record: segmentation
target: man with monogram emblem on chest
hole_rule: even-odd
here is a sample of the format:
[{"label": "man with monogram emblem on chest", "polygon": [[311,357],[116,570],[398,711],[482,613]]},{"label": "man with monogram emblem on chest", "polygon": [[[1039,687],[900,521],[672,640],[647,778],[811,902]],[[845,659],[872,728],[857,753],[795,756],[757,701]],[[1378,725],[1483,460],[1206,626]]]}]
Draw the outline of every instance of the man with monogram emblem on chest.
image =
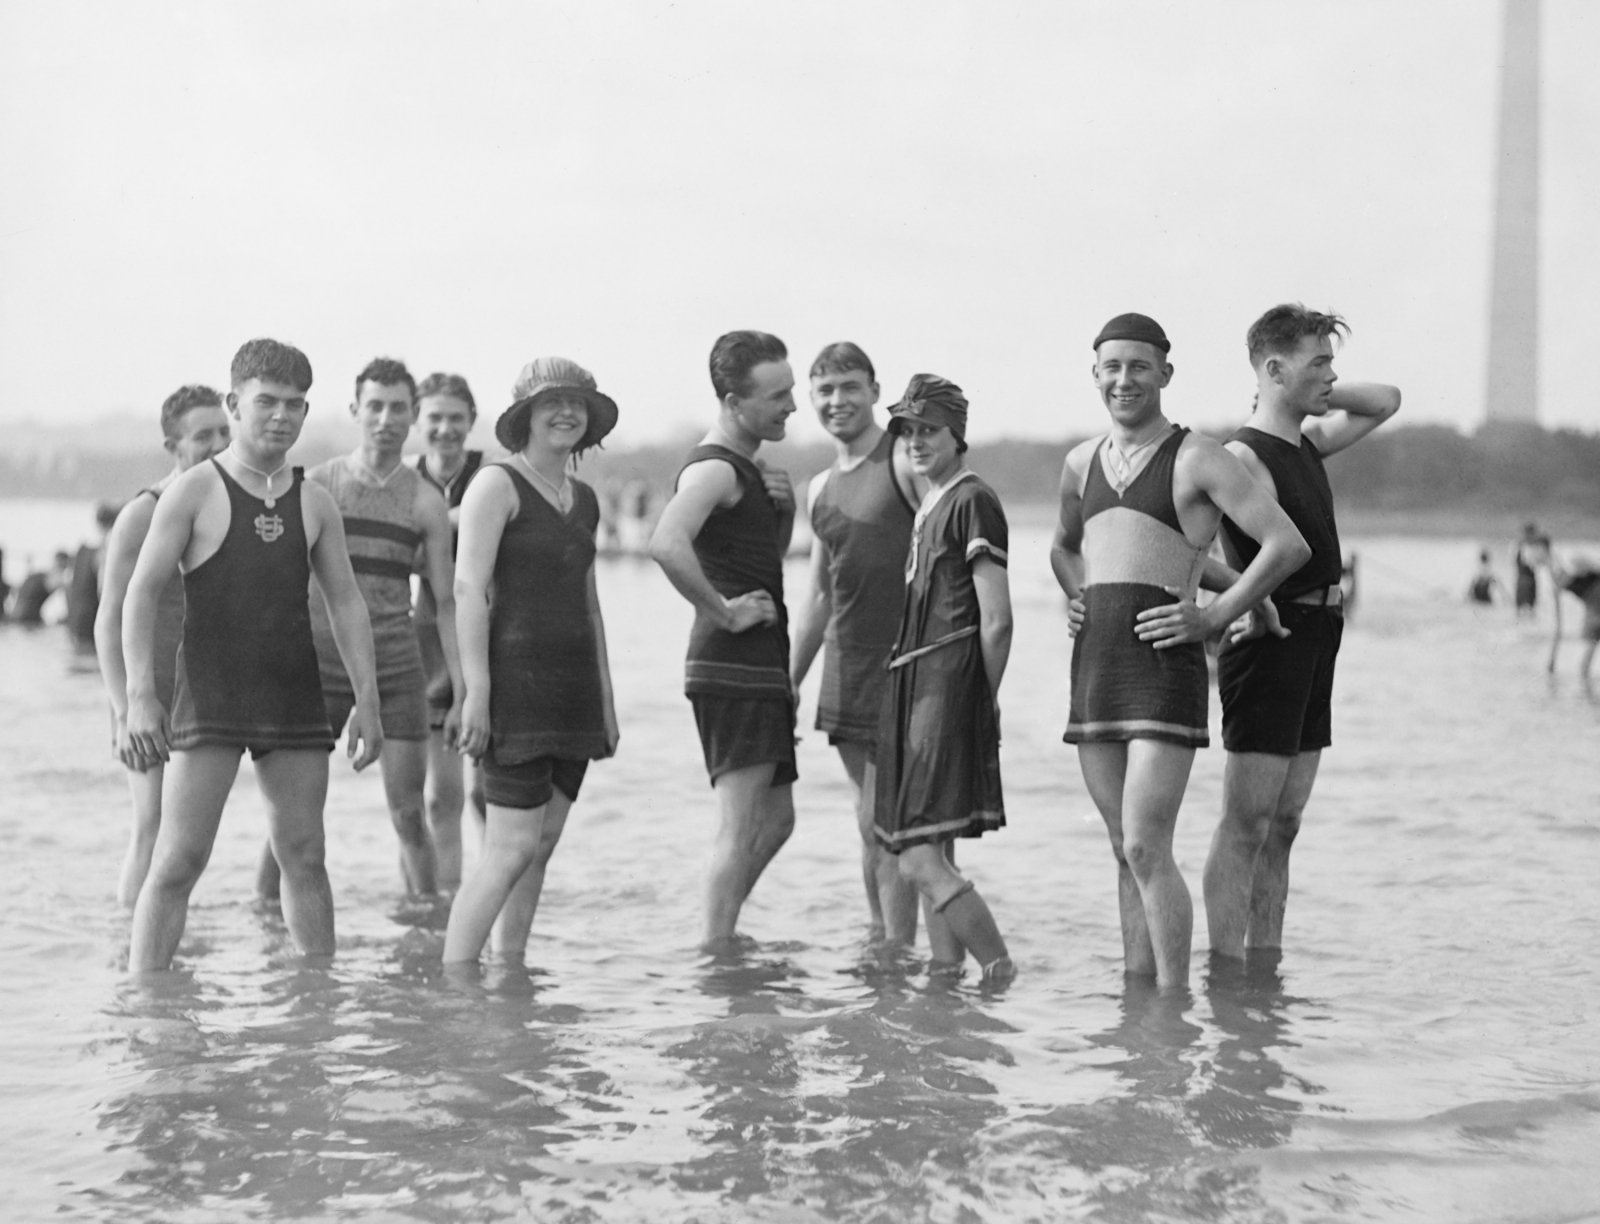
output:
[{"label": "man with monogram emblem on chest", "polygon": [[[342,522],[332,498],[286,461],[305,421],[312,371],[303,352],[275,340],[247,342],[234,357],[227,405],[234,435],[229,449],[179,476],[160,498],[128,588],[122,635],[128,678],[127,738],[136,759],[167,762],[162,819],[151,866],[134,908],[129,971],[167,970],[184,931],[190,894],[205,867],[243,751],[250,749],[266,811],[271,845],[282,870],[283,915],[301,953],[326,957],[335,949],[332,897],[325,865],[323,816],[334,731],[329,725],[312,637],[310,599],[326,598],[336,643],[357,694],[348,726],[348,753],[358,770],[378,759],[382,748],[371,628],[345,545]],[[186,612],[170,723],[158,696],[155,675],[155,630],[161,590],[174,568],[181,570]],[[312,576],[322,596],[311,595]]]}]

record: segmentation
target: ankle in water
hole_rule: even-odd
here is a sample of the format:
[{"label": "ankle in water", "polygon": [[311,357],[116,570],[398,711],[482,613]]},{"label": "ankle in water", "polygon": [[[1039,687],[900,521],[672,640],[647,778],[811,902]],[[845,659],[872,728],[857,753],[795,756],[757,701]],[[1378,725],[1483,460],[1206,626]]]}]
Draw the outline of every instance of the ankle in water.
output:
[{"label": "ankle in water", "polygon": [[1017,971],[1016,967],[1009,955],[1003,955],[983,966],[981,982],[984,985],[1005,985],[1015,978]]}]

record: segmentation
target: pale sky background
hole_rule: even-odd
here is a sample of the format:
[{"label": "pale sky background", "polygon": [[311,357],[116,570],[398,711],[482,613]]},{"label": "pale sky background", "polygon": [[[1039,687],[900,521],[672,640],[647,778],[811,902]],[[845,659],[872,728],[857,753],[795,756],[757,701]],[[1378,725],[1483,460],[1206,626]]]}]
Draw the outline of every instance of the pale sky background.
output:
[{"label": "pale sky background", "polygon": [[[1058,438],[1099,429],[1104,417],[1089,380],[1090,339],[1107,316],[1134,308],[1157,316],[1174,340],[1169,416],[1193,425],[1242,419],[1253,389],[1242,334],[1259,311],[1286,298],[1345,313],[1355,329],[1339,371],[1401,385],[1407,419],[1476,428],[1483,416],[1499,0],[890,2],[450,3],[266,0],[178,3],[0,0],[0,168],[0,358],[8,379],[0,420],[86,423],[126,410],[153,416],[166,393],[186,380],[225,386],[231,353],[249,336],[272,335],[304,347],[316,368],[313,412],[343,411],[359,366],[378,353],[466,374],[491,421],[522,361],[557,352],[585,363],[623,408],[617,442],[662,440],[714,411],[704,358],[720,331],[754,326],[783,336],[801,374],[822,343],[851,337],[874,357],[888,403],[918,369],[950,376],[969,391],[973,436]],[[1541,421],[1600,430],[1592,372],[1600,259],[1592,228],[1600,195],[1600,3],[1545,0]],[[790,437],[821,438],[815,419],[800,418]]]}]

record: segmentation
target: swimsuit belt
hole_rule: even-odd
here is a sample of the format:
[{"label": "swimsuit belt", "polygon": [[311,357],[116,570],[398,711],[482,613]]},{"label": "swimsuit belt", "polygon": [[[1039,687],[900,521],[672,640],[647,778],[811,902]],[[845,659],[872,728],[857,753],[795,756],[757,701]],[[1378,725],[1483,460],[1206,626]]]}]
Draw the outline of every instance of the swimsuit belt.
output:
[{"label": "swimsuit belt", "polygon": [[969,626],[938,638],[934,641],[891,659],[887,666],[889,670],[894,670],[920,657],[979,633],[977,626]]},{"label": "swimsuit belt", "polygon": [[1343,592],[1340,584],[1332,584],[1326,587],[1319,587],[1285,601],[1290,603],[1329,607],[1341,607],[1343,600]]}]

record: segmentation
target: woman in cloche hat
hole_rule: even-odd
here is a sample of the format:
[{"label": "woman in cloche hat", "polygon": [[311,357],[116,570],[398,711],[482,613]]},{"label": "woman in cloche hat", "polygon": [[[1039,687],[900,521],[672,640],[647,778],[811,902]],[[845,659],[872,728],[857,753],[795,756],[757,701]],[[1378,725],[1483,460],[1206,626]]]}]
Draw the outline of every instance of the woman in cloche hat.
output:
[{"label": "woman in cloche hat", "polygon": [[477,961],[493,927],[496,953],[502,960],[521,961],[548,865],[590,760],[612,756],[618,739],[604,633],[593,576],[599,505],[593,489],[568,474],[575,457],[607,436],[618,421],[617,404],[597,389],[593,375],[568,359],[547,356],[525,365],[513,388],[513,402],[496,421],[496,437],[511,453],[509,459],[484,467],[463,496],[456,570],[457,622],[465,689],[461,750],[482,761],[487,816],[482,855],[451,907],[443,958],[446,963]]}]

